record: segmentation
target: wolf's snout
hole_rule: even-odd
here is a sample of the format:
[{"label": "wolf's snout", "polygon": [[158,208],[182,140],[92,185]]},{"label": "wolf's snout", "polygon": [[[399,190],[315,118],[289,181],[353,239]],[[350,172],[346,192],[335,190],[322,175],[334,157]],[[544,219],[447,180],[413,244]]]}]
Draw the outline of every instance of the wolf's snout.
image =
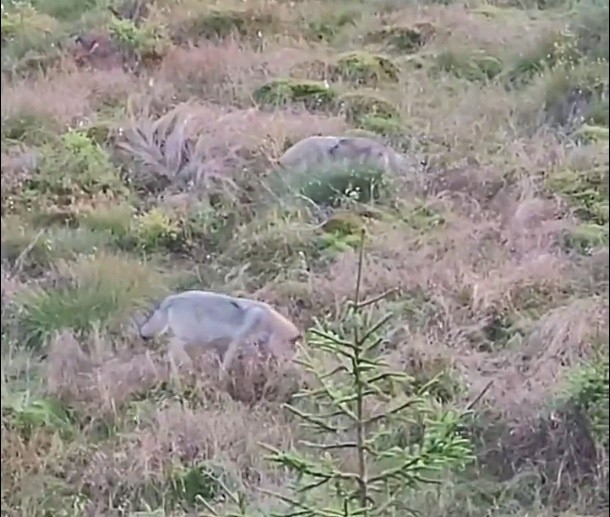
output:
[{"label": "wolf's snout", "polygon": [[143,332],[142,327],[139,328],[139,332],[140,338],[144,341],[149,341],[151,338],[152,337],[148,335]]}]

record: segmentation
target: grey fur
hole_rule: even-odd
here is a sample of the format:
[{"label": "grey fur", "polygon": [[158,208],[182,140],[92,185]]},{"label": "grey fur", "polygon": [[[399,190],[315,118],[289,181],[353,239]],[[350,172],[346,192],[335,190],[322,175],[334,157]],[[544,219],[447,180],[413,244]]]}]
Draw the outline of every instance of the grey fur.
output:
[{"label": "grey fur", "polygon": [[286,151],[278,161],[280,166],[286,169],[293,169],[305,171],[318,166],[327,164],[366,165],[376,166],[388,172],[403,175],[416,171],[418,167],[414,160],[407,156],[397,152],[373,138],[353,136],[311,136],[298,142]]},{"label": "grey fur", "polygon": [[293,324],[284,318],[266,303],[249,299],[233,297],[213,292],[192,290],[166,297],[148,319],[140,327],[140,334],[144,340],[171,332],[170,354],[173,358],[177,353],[185,362],[191,362],[183,348],[194,345],[216,350],[222,359],[223,370],[226,372],[234,360],[240,345],[250,336],[259,335],[263,336],[263,342],[267,347],[271,338],[284,339],[293,343],[300,337],[300,333]]}]

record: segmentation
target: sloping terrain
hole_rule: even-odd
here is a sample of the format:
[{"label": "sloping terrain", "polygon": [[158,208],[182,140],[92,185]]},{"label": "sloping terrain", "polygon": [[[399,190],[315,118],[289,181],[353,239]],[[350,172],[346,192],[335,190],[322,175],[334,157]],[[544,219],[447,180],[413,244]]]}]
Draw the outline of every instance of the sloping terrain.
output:
[{"label": "sloping terrain", "polygon": [[[608,4],[600,1],[447,2],[382,0],[170,1],[34,0],[2,4],[2,512],[7,515],[267,515],[282,504],[267,492],[286,491],[296,474],[269,461],[263,443],[287,452],[301,449],[310,432],[282,406],[311,376],[296,364],[273,366],[241,361],[228,391],[220,386],[215,357],[203,353],[195,362],[197,372],[172,379],[161,347],[145,347],[133,325],[162,296],[186,288],[215,290],[268,301],[306,330],[321,326],[339,331],[356,280],[360,229],[366,229],[361,295],[365,299],[395,290],[372,310],[391,314],[381,350],[390,366],[407,374],[438,412],[460,410],[484,391],[460,432],[469,442],[473,459],[460,469],[448,465],[436,475],[437,485],[418,481],[405,496],[404,506],[428,516],[551,515],[599,515],[608,510]],[[412,156],[423,165],[414,178],[385,178],[372,190],[370,176],[277,176],[272,167],[284,150],[307,135],[370,134]]]}]

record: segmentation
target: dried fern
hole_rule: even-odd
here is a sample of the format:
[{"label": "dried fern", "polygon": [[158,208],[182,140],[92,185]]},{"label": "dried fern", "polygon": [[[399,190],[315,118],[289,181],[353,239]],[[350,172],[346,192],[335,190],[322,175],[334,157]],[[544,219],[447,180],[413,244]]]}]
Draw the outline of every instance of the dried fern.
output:
[{"label": "dried fern", "polygon": [[130,180],[135,184],[151,190],[161,190],[170,186],[182,188],[190,186],[210,192],[227,191],[236,192],[237,186],[231,179],[213,170],[211,162],[206,152],[209,147],[208,137],[199,133],[205,122],[198,114],[195,108],[188,104],[182,104],[156,119],[149,115],[136,117],[132,116],[130,124],[118,145],[135,162],[136,167],[129,171]]}]

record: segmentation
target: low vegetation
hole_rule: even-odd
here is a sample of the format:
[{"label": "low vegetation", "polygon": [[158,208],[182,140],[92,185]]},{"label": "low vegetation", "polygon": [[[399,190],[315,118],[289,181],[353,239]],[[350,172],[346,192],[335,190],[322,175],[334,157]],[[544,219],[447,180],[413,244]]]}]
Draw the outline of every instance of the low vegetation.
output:
[{"label": "low vegetation", "polygon": [[[546,516],[601,515],[608,509],[608,213],[608,5],[594,0],[539,2],[321,2],[73,0],[30,0],[2,4],[2,291],[1,295],[2,509],[6,515],[202,515],[217,516],[313,515]],[[192,287],[263,299],[303,328],[305,338],[292,362],[243,356],[234,367],[229,387],[222,384],[213,354],[194,356],[194,372],[171,376],[162,343],[144,344],[135,329],[143,314],[168,293]],[[417,177],[399,178],[364,168],[277,172],[273,164],[291,144],[312,135],[369,134],[416,158],[422,167]]]}]

